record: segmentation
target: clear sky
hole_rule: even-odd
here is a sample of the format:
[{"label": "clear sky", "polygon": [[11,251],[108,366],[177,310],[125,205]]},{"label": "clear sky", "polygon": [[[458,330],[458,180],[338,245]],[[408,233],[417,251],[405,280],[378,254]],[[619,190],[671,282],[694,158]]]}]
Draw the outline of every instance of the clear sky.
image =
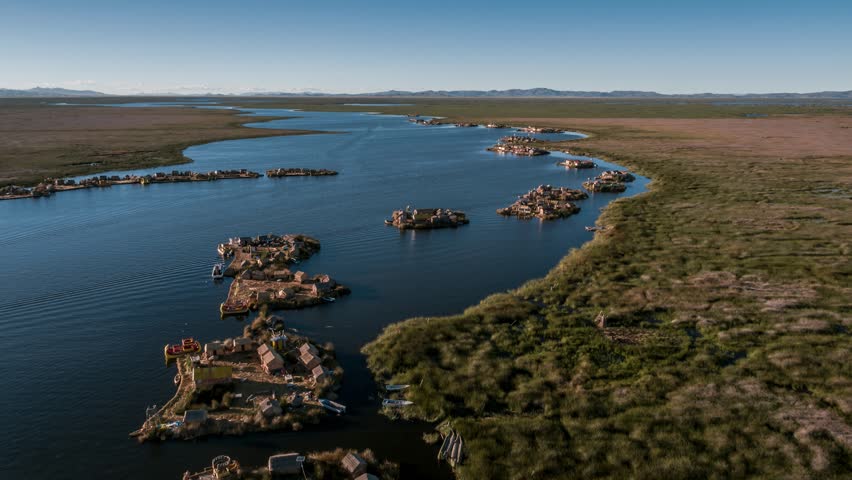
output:
[{"label": "clear sky", "polygon": [[58,87],[99,90],[110,93],[173,92],[177,93],[275,91],[367,92],[384,90],[548,88],[567,90],[652,90],[667,93],[723,92],[728,93],[837,90],[852,90],[852,0],[834,1],[726,1],[529,1],[429,0],[413,1],[159,0],[0,0],[0,88]]}]

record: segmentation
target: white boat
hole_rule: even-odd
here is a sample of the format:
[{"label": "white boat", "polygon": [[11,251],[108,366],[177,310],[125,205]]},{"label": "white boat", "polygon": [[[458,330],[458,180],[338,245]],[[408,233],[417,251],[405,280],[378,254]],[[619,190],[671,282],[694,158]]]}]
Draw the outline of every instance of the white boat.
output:
[{"label": "white boat", "polygon": [[212,270],[211,275],[213,279],[220,279],[224,278],[224,265],[220,263],[218,263],[214,265]]},{"label": "white boat", "polygon": [[346,406],[343,405],[328,399],[319,399],[319,403],[326,409],[333,412],[338,414],[342,414],[346,413]]},{"label": "white boat", "polygon": [[336,299],[332,297],[322,297],[323,300],[327,302],[335,302]]},{"label": "white boat", "polygon": [[383,399],[382,405],[386,407],[395,407],[408,406],[413,404],[414,402],[406,400],[387,399]]},{"label": "white boat", "polygon": [[388,391],[400,391],[408,388],[411,385],[405,384],[386,384],[385,386],[385,390]]}]

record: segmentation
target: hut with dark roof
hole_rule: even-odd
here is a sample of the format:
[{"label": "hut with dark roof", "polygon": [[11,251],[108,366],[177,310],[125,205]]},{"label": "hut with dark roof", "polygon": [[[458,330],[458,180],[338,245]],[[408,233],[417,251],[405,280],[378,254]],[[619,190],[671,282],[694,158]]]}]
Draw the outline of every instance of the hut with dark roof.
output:
[{"label": "hut with dark roof", "polygon": [[342,468],[349,474],[354,477],[365,474],[367,469],[367,462],[357,454],[350,452],[341,461]]}]

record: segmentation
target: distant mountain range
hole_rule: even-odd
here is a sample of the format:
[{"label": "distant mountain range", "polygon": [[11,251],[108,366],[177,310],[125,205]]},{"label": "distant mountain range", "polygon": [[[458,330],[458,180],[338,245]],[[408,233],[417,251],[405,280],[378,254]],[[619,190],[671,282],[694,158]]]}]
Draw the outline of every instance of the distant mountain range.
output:
[{"label": "distant mountain range", "polygon": [[[310,92],[299,93],[287,92],[257,92],[235,96],[323,97],[340,96],[363,97],[450,97],[496,98],[500,97],[517,98],[653,98],[778,98],[801,99],[852,99],[852,90],[844,91],[826,91],[807,93],[766,93],[744,94],[705,93],[689,94],[665,94],[649,91],[634,91],[630,90],[605,92],[597,91],[556,90],[547,88],[532,88],[530,89],[484,90],[440,90],[410,91],[392,90],[370,93],[352,94]],[[49,88],[37,87],[31,89],[21,90],[0,88],[0,97],[91,97],[108,96],[108,94],[90,90],[73,90],[61,88]],[[207,93],[197,96],[227,96],[229,95]],[[168,94],[147,94],[143,96],[168,96]],[[193,96],[182,93],[180,96]]]},{"label": "distant mountain range", "polygon": [[88,97],[107,96],[103,93],[89,90],[72,90],[61,88],[50,88],[37,87],[24,90],[0,88],[0,97]]}]

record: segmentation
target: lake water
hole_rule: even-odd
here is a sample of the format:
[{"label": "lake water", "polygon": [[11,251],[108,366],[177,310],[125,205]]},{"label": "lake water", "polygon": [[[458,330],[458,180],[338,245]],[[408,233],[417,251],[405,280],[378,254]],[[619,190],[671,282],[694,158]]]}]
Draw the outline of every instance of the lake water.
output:
[{"label": "lake water", "polygon": [[[205,171],[240,167],[261,172],[278,166],[338,169],[339,176],[224,181],[183,184],[132,185],[60,193],[50,198],[0,202],[0,257],[6,269],[0,281],[0,348],[4,360],[0,365],[0,420],[6,433],[0,439],[0,478],[179,478],[183,470],[200,470],[216,455],[227,454],[247,465],[265,464],[268,455],[283,451],[310,451],[337,447],[372,448],[380,456],[401,462],[405,479],[447,477],[447,469],[435,463],[436,447],[428,447],[419,439],[429,425],[389,421],[376,414],[379,398],[359,349],[385,326],[413,316],[457,313],[489,294],[510,289],[547,272],[567,251],[593,238],[583,227],[594,224],[601,208],[616,197],[642,192],[648,179],[640,178],[622,195],[598,194],[580,202],[580,214],[553,223],[500,217],[494,211],[540,183],[575,187],[597,171],[571,171],[554,165],[558,156],[524,157],[502,156],[484,150],[509,131],[496,129],[417,126],[400,117],[357,113],[297,112],[298,118],[254,124],[260,128],[288,128],[333,131],[341,133],[225,141],[193,147],[185,152],[195,163],[177,168]],[[201,441],[140,444],[126,436],[144,421],[145,405],[165,403],[173,393],[174,367],[163,366],[162,345],[190,335],[204,341],[239,335],[243,322],[219,318],[218,305],[225,298],[229,283],[214,284],[208,275],[217,258],[216,244],[231,237],[271,233],[307,233],[322,241],[322,252],[299,266],[310,274],[325,272],[352,289],[352,294],[333,304],[282,313],[288,325],[320,342],[333,341],[345,372],[340,401],[348,406],[350,414],[301,431],[206,439]],[[392,210],[407,206],[460,208],[468,213],[470,225],[455,229],[403,233],[382,223]],[[254,110],[249,114],[290,116],[295,113],[284,110]],[[615,167],[601,161],[599,170]]]}]

